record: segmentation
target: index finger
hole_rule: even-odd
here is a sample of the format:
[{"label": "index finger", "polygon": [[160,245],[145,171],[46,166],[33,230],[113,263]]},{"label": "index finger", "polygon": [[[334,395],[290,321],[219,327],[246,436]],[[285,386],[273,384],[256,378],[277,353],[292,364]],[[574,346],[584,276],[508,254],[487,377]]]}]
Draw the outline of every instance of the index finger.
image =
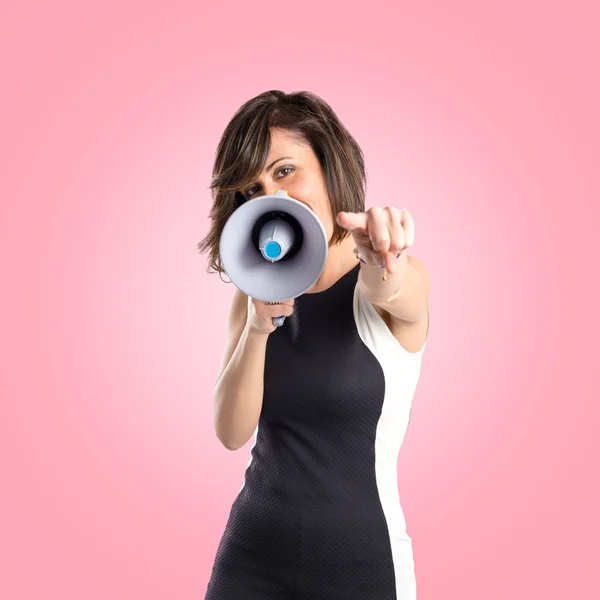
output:
[{"label": "index finger", "polygon": [[357,229],[367,229],[368,215],[363,212],[359,213],[347,212],[342,211],[338,214],[336,219],[338,224],[343,228],[350,231]]}]

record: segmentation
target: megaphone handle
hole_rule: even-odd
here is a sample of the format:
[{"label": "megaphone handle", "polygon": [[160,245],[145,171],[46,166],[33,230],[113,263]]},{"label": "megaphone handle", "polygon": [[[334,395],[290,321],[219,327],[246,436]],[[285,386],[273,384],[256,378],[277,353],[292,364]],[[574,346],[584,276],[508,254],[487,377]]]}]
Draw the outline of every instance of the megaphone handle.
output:
[{"label": "megaphone handle", "polygon": [[284,316],[278,316],[280,317],[273,318],[273,324],[278,327],[280,327],[282,326],[284,322],[286,317]]}]

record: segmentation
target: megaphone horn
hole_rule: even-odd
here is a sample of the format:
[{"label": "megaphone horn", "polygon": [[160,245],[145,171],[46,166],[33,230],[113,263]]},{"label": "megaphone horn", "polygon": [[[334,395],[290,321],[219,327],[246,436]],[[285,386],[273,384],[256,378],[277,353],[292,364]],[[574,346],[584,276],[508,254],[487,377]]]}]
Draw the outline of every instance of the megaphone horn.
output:
[{"label": "megaphone horn", "polygon": [[[228,219],[222,231],[219,249],[222,266],[229,279],[246,295],[271,304],[298,297],[314,285],[323,272],[328,252],[328,241],[324,228],[315,214],[304,204],[288,196],[282,189],[273,195],[259,197],[242,204]],[[281,326],[285,320],[284,316],[273,319],[276,325]]]}]

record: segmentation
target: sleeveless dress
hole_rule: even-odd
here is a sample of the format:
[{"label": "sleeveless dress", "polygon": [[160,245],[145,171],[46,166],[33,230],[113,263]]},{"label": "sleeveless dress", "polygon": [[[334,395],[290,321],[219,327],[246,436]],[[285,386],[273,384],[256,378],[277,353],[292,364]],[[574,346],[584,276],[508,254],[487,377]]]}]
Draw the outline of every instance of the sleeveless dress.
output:
[{"label": "sleeveless dress", "polygon": [[424,348],[411,354],[399,344],[373,306],[358,290],[359,264],[326,290],[296,297],[294,313],[268,338],[265,365],[263,406],[242,488],[235,500],[215,558],[205,600],[415,600],[416,585],[411,537],[407,533],[397,487],[397,458],[408,424],[413,397],[419,377]]}]

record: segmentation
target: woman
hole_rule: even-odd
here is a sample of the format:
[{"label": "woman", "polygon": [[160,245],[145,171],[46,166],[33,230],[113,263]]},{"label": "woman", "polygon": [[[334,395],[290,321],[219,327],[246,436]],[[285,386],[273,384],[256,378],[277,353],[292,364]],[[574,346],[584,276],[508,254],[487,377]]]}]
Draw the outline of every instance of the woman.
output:
[{"label": "woman", "polygon": [[[218,146],[213,173],[212,227],[198,249],[209,252],[210,269],[223,273],[218,253],[220,234],[228,218],[240,204],[284,188],[289,196],[305,204],[318,216],[330,241],[327,260],[320,279],[304,295],[272,306],[234,290],[221,374],[214,392],[214,427],[219,440],[230,450],[240,449],[257,432],[243,486],[235,501],[216,557],[205,600],[412,600],[417,596],[411,538],[407,534],[397,488],[397,456],[407,427],[428,330],[429,277],[422,263],[405,253],[415,238],[413,220],[407,211],[391,207],[365,209],[365,172],[362,151],[330,107],[314,94],[270,91],[253,98],[240,108],[227,127]],[[273,317],[286,315],[283,327],[273,325]]]}]

